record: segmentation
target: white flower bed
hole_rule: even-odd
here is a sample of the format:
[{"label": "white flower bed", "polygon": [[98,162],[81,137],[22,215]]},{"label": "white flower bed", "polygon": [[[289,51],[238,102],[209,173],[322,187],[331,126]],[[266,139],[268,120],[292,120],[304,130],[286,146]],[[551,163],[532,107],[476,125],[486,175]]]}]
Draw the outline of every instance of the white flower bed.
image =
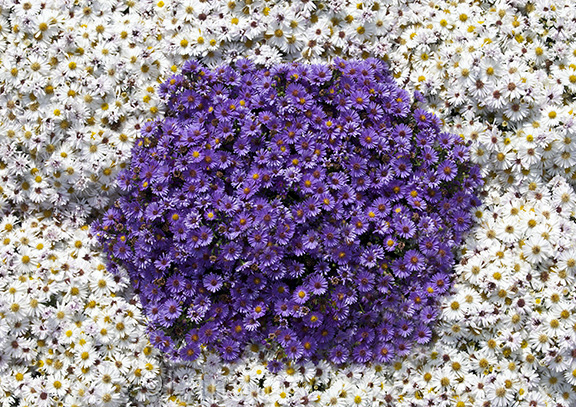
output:
[{"label": "white flower bed", "polygon": [[[568,406],[576,404],[576,306],[573,288],[576,267],[575,180],[576,6],[570,1],[433,2],[362,1],[144,1],[0,0],[0,230],[0,252],[0,400],[3,406],[243,405],[327,405]],[[211,66],[245,56],[266,65],[290,60],[321,62],[338,55],[347,58],[379,57],[387,61],[400,84],[410,90],[420,90],[448,129],[472,142],[472,159],[481,165],[487,183],[475,226],[462,249],[452,294],[444,299],[434,344],[388,366],[334,368],[328,364],[292,366],[273,376],[266,369],[267,353],[253,348],[239,363],[224,365],[211,354],[190,365],[172,364],[148,343],[144,318],[126,279],[110,275],[85,226],[114,201],[116,173],[129,162],[131,147],[141,124],[164,111],[155,89],[188,58],[197,58]]]}]

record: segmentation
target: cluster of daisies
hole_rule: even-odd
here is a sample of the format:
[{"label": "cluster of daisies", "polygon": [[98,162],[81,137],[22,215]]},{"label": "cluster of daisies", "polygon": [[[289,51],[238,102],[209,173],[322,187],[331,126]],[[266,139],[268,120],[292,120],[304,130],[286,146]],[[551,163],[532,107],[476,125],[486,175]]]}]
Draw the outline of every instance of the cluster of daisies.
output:
[{"label": "cluster of daisies", "polygon": [[[0,0],[0,194],[2,258],[0,265],[0,402],[3,406],[238,405],[348,405],[569,406],[576,404],[575,323],[573,221],[576,141],[574,127],[574,94],[576,90],[576,9],[570,0],[429,1],[245,0],[224,2],[212,0],[55,0]],[[385,364],[335,366],[326,361],[290,363],[273,375],[267,367],[274,355],[261,346],[249,345],[237,362],[224,363],[218,355],[204,350],[197,360],[177,364],[151,346],[145,332],[148,321],[127,277],[109,273],[106,260],[84,226],[103,214],[117,195],[116,176],[130,161],[132,147],[144,121],[164,113],[157,86],[192,58],[212,67],[242,58],[268,66],[290,61],[325,63],[339,57],[346,60],[374,57],[387,62],[399,85],[411,93],[417,89],[449,131],[471,141],[471,159],[479,165],[486,182],[473,229],[460,251],[450,295],[441,300],[439,322],[433,331],[432,343]]]},{"label": "cluster of daisies", "polygon": [[[159,88],[167,100],[167,119],[147,123],[133,152],[131,166],[120,174],[119,183],[125,194],[94,226],[111,260],[127,269],[154,330],[151,341],[163,351],[195,361],[203,347],[218,351],[226,361],[236,360],[247,343],[280,343],[280,353],[290,361],[327,357],[336,364],[392,361],[395,355],[408,355],[413,342],[429,343],[437,298],[449,289],[449,274],[454,264],[453,250],[471,224],[470,208],[478,204],[474,192],[481,183],[478,167],[470,166],[468,149],[460,137],[441,131],[437,118],[410,101],[410,94],[398,87],[382,62],[374,58],[359,62],[336,59],[333,65],[281,64],[269,70],[259,69],[245,58],[211,71],[194,61],[185,63],[182,74],[174,75]],[[280,360],[269,363],[272,373],[282,369]]]},{"label": "cluster of daisies", "polygon": [[0,343],[3,350],[0,356],[0,397],[2,406],[89,406],[123,406],[132,400],[142,402],[157,402],[162,392],[161,358],[146,338],[144,319],[140,308],[130,294],[129,281],[126,277],[109,274],[106,270],[105,261],[87,227],[65,218],[46,213],[24,218],[8,215],[0,223],[0,258]]}]

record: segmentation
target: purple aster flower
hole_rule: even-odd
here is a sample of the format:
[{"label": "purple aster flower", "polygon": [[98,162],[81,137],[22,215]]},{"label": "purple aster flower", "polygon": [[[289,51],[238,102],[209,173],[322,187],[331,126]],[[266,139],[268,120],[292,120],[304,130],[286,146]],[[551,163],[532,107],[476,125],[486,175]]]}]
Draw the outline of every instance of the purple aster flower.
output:
[{"label": "purple aster flower", "polygon": [[[182,73],[185,74],[192,74],[197,73],[203,69],[203,68],[199,62],[195,60],[191,59],[186,61],[185,61],[182,67]],[[249,60],[245,59],[246,60],[241,60],[237,61],[237,65],[240,62],[246,61],[251,63]]]},{"label": "purple aster flower", "polygon": [[387,251],[393,251],[395,250],[398,243],[398,239],[395,238],[391,235],[387,235],[383,240],[383,248]]},{"label": "purple aster flower", "polygon": [[398,356],[405,356],[409,355],[412,348],[411,344],[408,340],[404,339],[398,339],[396,342],[396,352]]},{"label": "purple aster flower", "polygon": [[371,246],[370,248],[363,250],[362,254],[360,258],[360,265],[371,268],[377,266],[379,261],[385,257],[385,253],[382,248],[383,247],[377,246]]},{"label": "purple aster flower", "polygon": [[330,174],[328,178],[328,187],[333,190],[339,190],[348,184],[350,178],[347,174],[340,172],[335,172],[331,174]]},{"label": "purple aster flower", "polygon": [[340,284],[333,288],[331,297],[337,304],[350,305],[355,303],[357,299],[355,292],[351,288],[346,286],[342,284]]},{"label": "purple aster flower", "polygon": [[371,344],[375,336],[374,328],[365,326],[367,327],[360,328],[355,335],[355,339],[357,342],[361,342],[365,344]]},{"label": "purple aster flower", "polygon": [[355,202],[355,197],[356,195],[352,189],[348,186],[344,186],[343,188],[338,191],[338,197],[340,202],[344,204],[351,204]]},{"label": "purple aster flower", "polygon": [[233,361],[237,359],[240,353],[240,351],[238,342],[231,338],[225,338],[222,342],[218,347],[220,353],[225,361]]},{"label": "purple aster flower", "polygon": [[[350,307],[346,305],[341,305],[343,304],[339,303],[340,305],[336,308],[332,310],[331,311],[331,319],[334,321],[344,321],[349,317],[350,313]],[[348,298],[347,296],[346,299]]]},{"label": "purple aster flower", "polygon": [[239,243],[234,242],[230,242],[221,247],[221,254],[224,259],[228,261],[232,261],[236,260],[241,256],[242,252],[242,245],[241,247]]},{"label": "purple aster flower", "polygon": [[367,113],[368,111],[368,116],[372,121],[379,122],[384,116],[384,111],[380,105],[378,103],[374,102],[370,102],[368,106]]},{"label": "purple aster flower", "polygon": [[314,196],[306,199],[303,203],[304,210],[308,219],[314,217],[320,213],[321,207],[318,197]]},{"label": "purple aster flower", "polygon": [[209,227],[205,226],[201,226],[196,230],[191,233],[191,240],[200,247],[204,247],[209,245],[212,241],[214,236],[212,231]]},{"label": "purple aster flower", "polygon": [[299,262],[292,260],[290,260],[286,262],[287,273],[289,274],[290,278],[298,278],[302,276],[306,270],[303,264]]},{"label": "purple aster flower", "polygon": [[396,175],[401,178],[406,178],[411,175],[412,171],[412,166],[409,159],[405,158],[406,157],[400,157],[402,158],[397,158],[392,161],[391,166],[395,172]]},{"label": "purple aster flower", "polygon": [[348,161],[347,166],[350,170],[350,174],[354,177],[356,177],[364,175],[366,170],[367,160],[357,155],[353,155]]},{"label": "purple aster flower", "polygon": [[152,202],[146,209],[146,217],[151,221],[162,218],[164,214],[163,211],[162,206],[157,202]]},{"label": "purple aster flower", "polygon": [[436,288],[435,287],[435,292],[439,294],[445,293],[448,288],[449,288],[449,284],[450,280],[448,275],[444,273],[436,273],[432,278],[432,280]]},{"label": "purple aster flower", "polygon": [[294,254],[294,255],[298,256],[302,256],[306,254],[306,250],[304,249],[304,245],[301,237],[296,237],[292,239],[290,248]]},{"label": "purple aster flower", "polygon": [[176,273],[168,278],[166,285],[171,294],[175,295],[179,294],[183,291],[184,287],[184,283],[183,276],[178,273]]},{"label": "purple aster flower", "polygon": [[282,298],[275,303],[274,308],[275,313],[280,316],[285,317],[289,317],[292,313],[292,308],[295,303],[294,303],[288,298]]},{"label": "purple aster flower", "polygon": [[269,240],[269,236],[266,232],[261,229],[254,229],[248,236],[248,242],[250,246],[256,250],[262,249],[268,244]]},{"label": "purple aster flower", "polygon": [[268,361],[267,368],[271,373],[275,374],[282,370],[285,364],[278,360],[273,359],[275,360]]},{"label": "purple aster flower", "polygon": [[410,250],[405,253],[404,258],[404,262],[407,266],[408,271],[413,272],[418,272],[424,269],[425,265],[425,260],[421,253],[416,250]]},{"label": "purple aster flower", "polygon": [[307,335],[303,337],[301,341],[303,349],[303,358],[308,358],[312,356],[316,351],[318,347],[318,343],[317,339],[313,336]]},{"label": "purple aster flower", "polygon": [[412,136],[412,129],[408,126],[405,124],[401,123],[394,127],[392,134],[392,138],[397,139],[398,138],[403,140],[406,139],[410,139]]},{"label": "purple aster flower", "polygon": [[415,331],[416,342],[420,344],[426,344],[430,342],[432,336],[432,332],[430,328],[426,325],[424,324],[420,324]]},{"label": "purple aster flower", "polygon": [[426,210],[428,206],[425,200],[424,200],[419,196],[415,197],[411,196],[410,195],[407,199],[408,203],[412,209],[419,211],[424,211]]},{"label": "purple aster flower", "polygon": [[450,181],[456,177],[457,173],[457,167],[454,162],[450,160],[446,160],[438,166],[437,172],[437,176],[439,180],[444,181]]},{"label": "purple aster flower", "polygon": [[288,328],[283,328],[277,335],[278,340],[279,344],[285,348],[297,338],[297,336],[293,330]]},{"label": "purple aster flower", "polygon": [[434,235],[430,235],[424,237],[419,243],[419,249],[424,256],[431,256],[435,255],[438,251],[439,247],[439,240],[438,236]]},{"label": "purple aster flower", "polygon": [[197,295],[191,305],[188,309],[187,316],[191,321],[196,322],[200,321],[205,315],[210,308],[211,303],[206,295]]},{"label": "purple aster flower", "polygon": [[267,268],[267,269],[272,268],[278,268],[274,266],[276,266],[280,258],[284,257],[283,256],[284,249],[277,246],[272,245],[268,245],[263,251],[260,256],[261,266]]},{"label": "purple aster flower", "polygon": [[154,262],[155,267],[162,271],[165,271],[169,269],[172,262],[171,258],[173,257],[171,255],[167,253],[163,253],[160,257],[159,259]]},{"label": "purple aster flower", "polygon": [[355,91],[350,95],[351,103],[352,107],[356,109],[363,109],[368,107],[368,104],[370,100],[369,95],[362,91]]},{"label": "purple aster flower", "polygon": [[305,286],[299,286],[294,289],[292,297],[293,301],[298,304],[303,304],[308,300],[310,296],[309,292]]},{"label": "purple aster flower", "polygon": [[441,147],[445,147],[456,144],[462,144],[462,140],[456,135],[451,133],[443,132],[439,134],[439,143]]},{"label": "purple aster flower", "polygon": [[456,145],[453,149],[450,154],[450,158],[460,163],[464,163],[468,161],[470,157],[470,150],[466,147],[463,145]]},{"label": "purple aster flower", "polygon": [[343,266],[348,264],[352,258],[352,254],[348,246],[349,245],[340,245],[331,249],[331,259],[337,263],[338,265]]},{"label": "purple aster flower", "polygon": [[183,360],[188,361],[193,361],[197,359],[201,354],[201,350],[199,345],[195,343],[188,343],[188,344],[180,349],[179,354],[179,355]]},{"label": "purple aster flower", "polygon": [[408,337],[412,332],[413,332],[414,328],[412,324],[409,320],[403,319],[402,319],[398,321],[397,331],[400,336],[404,338]]},{"label": "purple aster flower", "polygon": [[318,312],[311,312],[304,316],[303,319],[304,324],[309,327],[314,328],[320,327],[322,323],[324,318],[322,313]]},{"label": "purple aster flower", "polygon": [[[287,268],[284,264],[280,263],[270,267],[266,272],[267,276],[273,281],[276,280],[280,280],[285,276],[287,272]],[[281,293],[281,290],[276,292]]]},{"label": "purple aster flower", "polygon": [[356,346],[353,351],[353,356],[354,362],[359,363],[365,363],[370,360],[372,359],[372,349],[367,345],[361,344],[357,346]]},{"label": "purple aster flower", "polygon": [[[179,220],[175,222],[173,222],[170,226],[170,231],[172,231],[175,240],[182,241],[187,239],[188,237],[188,231],[183,221]],[[208,239],[203,239],[203,237],[200,233],[198,243],[199,241],[199,245]]]},{"label": "purple aster flower", "polygon": [[325,83],[332,78],[332,72],[329,66],[321,64],[316,64],[311,66],[310,79],[313,83],[320,85]]},{"label": "purple aster flower", "polygon": [[161,331],[159,330],[153,330],[153,331],[149,333],[150,342],[159,349],[165,352],[169,350],[172,343],[171,339]]},{"label": "purple aster flower", "polygon": [[[314,272],[315,274],[319,274],[323,276],[326,275],[332,271],[330,264],[327,261],[323,260],[318,260],[314,266]],[[311,275],[314,276],[314,274]]]},{"label": "purple aster flower", "polygon": [[322,295],[327,291],[328,287],[328,282],[321,274],[315,274],[310,276],[307,283],[307,287],[310,292],[315,295]]},{"label": "purple aster flower", "polygon": [[355,280],[357,284],[359,292],[367,292],[372,290],[373,289],[374,281],[374,275],[368,271],[365,270],[361,270],[356,276]]},{"label": "purple aster flower", "polygon": [[214,273],[210,273],[206,275],[205,275],[203,279],[203,286],[209,291],[214,293],[218,291],[223,285],[223,279],[221,276]]},{"label": "purple aster flower", "polygon": [[380,342],[380,343],[376,345],[374,349],[374,353],[376,356],[376,360],[381,363],[386,363],[390,361],[394,358],[394,350],[392,346],[390,346],[390,344],[386,342]]},{"label": "purple aster flower", "polygon": [[381,142],[381,138],[373,128],[363,129],[361,137],[359,139],[361,146],[368,149],[373,149],[378,147],[380,142]]},{"label": "purple aster flower", "polygon": [[438,162],[438,155],[436,151],[431,147],[430,146],[426,146],[420,151],[420,156],[423,160],[426,166],[430,166]]},{"label": "purple aster flower", "polygon": [[237,60],[236,59],[235,64],[236,68],[238,68],[240,74],[244,74],[244,75],[252,72],[255,70],[255,66],[253,62],[250,60],[245,58],[241,58]]},{"label": "purple aster flower", "polygon": [[383,236],[388,237],[389,234],[391,230],[390,223],[390,222],[384,219],[381,219],[375,224],[374,233],[380,236]]},{"label": "purple aster flower", "polygon": [[392,284],[392,277],[389,275],[382,275],[384,276],[380,276],[377,280],[376,289],[382,294],[386,294],[390,293],[390,289]]},{"label": "purple aster flower", "polygon": [[265,315],[267,309],[266,305],[262,302],[259,302],[254,306],[250,315],[255,318],[259,318]]},{"label": "purple aster flower", "polygon": [[400,221],[395,224],[395,229],[399,236],[406,239],[412,238],[416,232],[415,226],[413,222],[409,219],[405,217],[402,217]]},{"label": "purple aster flower", "polygon": [[311,251],[317,248],[319,243],[319,238],[318,234],[315,230],[311,229],[306,232],[302,239],[304,249],[308,251]]},{"label": "purple aster flower", "polygon": [[198,334],[200,342],[204,344],[210,345],[216,342],[219,335],[219,330],[217,326],[214,322],[208,322],[198,330]]},{"label": "purple aster flower", "polygon": [[303,202],[293,206],[291,210],[292,215],[292,219],[298,224],[301,224],[307,221],[308,213],[306,210],[305,205]]},{"label": "purple aster flower", "polygon": [[338,229],[334,226],[332,225],[328,225],[323,228],[323,229],[321,233],[323,238],[322,242],[324,246],[324,247],[329,248],[334,247],[338,245],[339,239],[340,234]]},{"label": "purple aster flower", "polygon": [[170,326],[171,322],[177,319],[180,315],[182,311],[182,307],[176,300],[172,299],[167,299],[161,308],[161,318],[165,324],[164,326]]},{"label": "purple aster flower", "polygon": [[454,230],[457,231],[461,232],[467,230],[469,227],[471,222],[471,218],[469,212],[461,210],[457,210],[451,217],[452,222],[454,226]]},{"label": "purple aster flower", "polygon": [[395,335],[396,332],[394,328],[391,324],[387,323],[382,323],[384,324],[379,325],[376,330],[378,339],[388,342],[392,340],[392,339]]},{"label": "purple aster flower", "polygon": [[304,349],[302,345],[299,341],[294,340],[287,344],[287,345],[284,350],[286,355],[289,359],[296,360],[298,360],[302,358],[304,351]]},{"label": "purple aster flower", "polygon": [[[320,193],[319,198],[321,208],[325,211],[329,211],[333,210],[336,204],[336,200],[331,193],[327,192],[325,192],[321,194]],[[316,184],[319,185],[321,184]]]},{"label": "purple aster flower", "polygon": [[361,235],[368,230],[369,226],[369,221],[363,216],[357,216],[352,218],[351,223],[352,229],[355,236],[359,236]]},{"label": "purple aster flower", "polygon": [[419,128],[425,128],[432,125],[432,115],[424,110],[422,109],[416,109],[413,114],[413,116]]},{"label": "purple aster flower", "polygon": [[132,252],[130,248],[126,243],[125,241],[119,240],[114,244],[113,249],[113,253],[118,259],[125,260],[129,258]]},{"label": "purple aster flower", "polygon": [[[377,218],[383,219],[389,214],[391,207],[388,200],[384,197],[379,197],[373,202],[368,211],[374,213]],[[371,217],[372,217],[369,213],[367,214]]]},{"label": "purple aster flower", "polygon": [[345,347],[342,345],[338,345],[332,349],[330,353],[330,359],[334,364],[339,365],[343,364],[347,361],[350,354],[349,350]]},{"label": "purple aster flower", "polygon": [[286,94],[294,104],[298,103],[299,98],[307,96],[307,93],[304,86],[300,84],[296,83],[290,83],[286,88]]},{"label": "purple aster flower", "polygon": [[161,313],[160,306],[156,304],[144,309],[145,313],[149,319],[155,322],[155,323],[159,323],[161,320]]},{"label": "purple aster flower", "polygon": [[392,269],[394,273],[394,275],[400,278],[406,278],[410,276],[410,271],[406,262],[402,259],[396,259],[392,264]]},{"label": "purple aster flower", "polygon": [[228,316],[230,312],[230,307],[226,304],[218,302],[215,302],[213,308],[211,308],[207,314],[207,318],[208,320],[212,318],[216,320],[222,320]]}]

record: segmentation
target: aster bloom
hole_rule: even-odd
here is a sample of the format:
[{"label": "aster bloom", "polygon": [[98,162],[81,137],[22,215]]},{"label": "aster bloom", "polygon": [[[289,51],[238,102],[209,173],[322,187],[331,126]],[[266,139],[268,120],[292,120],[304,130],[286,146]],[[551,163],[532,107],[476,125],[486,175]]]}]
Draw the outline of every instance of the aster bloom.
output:
[{"label": "aster bloom", "polygon": [[365,292],[372,291],[373,287],[374,279],[374,275],[368,271],[364,270],[357,274],[356,279],[358,286],[358,290],[361,292]]},{"label": "aster bloom", "polygon": [[[106,217],[106,229],[96,229],[112,260],[125,265],[133,280],[155,282],[140,294],[145,307],[158,308],[154,321],[169,333],[168,345],[161,341],[163,349],[173,348],[175,354],[187,339],[176,332],[198,329],[199,342],[231,361],[250,339],[270,338],[270,346],[279,346],[291,360],[323,355],[341,363],[349,358],[362,364],[381,357],[367,344],[380,324],[377,310],[402,300],[397,312],[417,319],[410,327],[429,324],[418,319],[420,310],[435,303],[438,294],[422,297],[414,305],[408,293],[413,287],[430,285],[437,294],[449,289],[448,276],[441,287],[422,270],[446,271],[454,261],[448,247],[458,243],[470,220],[466,215],[474,200],[468,198],[482,181],[468,177],[472,167],[465,158],[466,145],[441,133],[434,116],[411,104],[407,93],[398,89],[384,64],[375,59],[358,62],[335,61],[334,65],[312,67],[309,71],[296,64],[279,65],[270,70],[253,67],[249,73],[242,71],[243,60],[211,71],[198,64],[168,80],[161,90],[170,112],[165,119],[144,126],[141,139],[132,152],[132,164],[122,175],[134,185]],[[401,338],[407,349],[417,340],[414,329],[396,330],[392,339]],[[451,162],[449,174],[435,161],[436,155],[445,158],[457,146],[459,159]],[[421,229],[419,221],[435,211],[450,214]],[[275,341],[279,323],[291,329],[291,339]],[[335,354],[329,340],[331,330],[337,330],[340,353]],[[303,337],[321,337],[316,347],[303,348]],[[350,341],[358,329],[365,334],[360,348]],[[430,177],[436,175],[436,196],[428,192]],[[224,346],[225,339],[235,337],[236,343]],[[415,142],[432,150],[412,148]],[[393,278],[380,275],[386,269]],[[315,84],[312,78],[324,77]],[[185,279],[190,289],[182,288]]]},{"label": "aster bloom", "polygon": [[168,300],[164,302],[160,316],[165,322],[168,326],[176,319],[177,319],[182,311],[182,309],[180,305],[177,301],[172,299],[168,299]]},{"label": "aster bloom", "polygon": [[214,292],[218,291],[222,286],[223,282],[223,280],[221,276],[213,273],[211,273],[204,276],[203,280],[203,284],[205,288],[209,291]]},{"label": "aster bloom", "polygon": [[378,362],[385,363],[390,361],[394,359],[394,355],[395,356],[393,347],[386,343],[381,343],[377,345],[376,345],[374,349],[374,352],[376,356],[376,360],[378,360]]},{"label": "aster bloom", "polygon": [[424,257],[419,251],[415,250],[408,250],[404,256],[404,262],[407,266],[408,270],[412,272],[417,272],[422,270],[424,266]]},{"label": "aster bloom", "polygon": [[314,274],[309,278],[308,283],[308,287],[311,292],[315,295],[321,295],[325,293],[328,287],[328,281],[323,276],[318,274]]},{"label": "aster bloom", "polygon": [[337,364],[341,364],[345,363],[348,359],[349,355],[349,351],[343,346],[342,345],[338,345],[331,350],[330,355],[330,359],[333,363]]},{"label": "aster bloom", "polygon": [[443,162],[438,166],[437,173],[438,179],[445,181],[449,181],[452,180],[457,170],[456,166],[452,161],[448,160],[447,160]]},{"label": "aster bloom", "polygon": [[396,227],[397,232],[401,238],[411,238],[416,232],[415,226],[413,222],[409,219],[408,219],[404,217],[399,221],[397,222]]},{"label": "aster bloom", "polygon": [[353,358],[356,363],[365,363],[369,360],[371,360],[373,356],[372,353],[372,349],[366,345],[360,345],[356,346],[353,351]]},{"label": "aster bloom", "polygon": [[295,288],[293,294],[293,300],[298,304],[305,304],[308,299],[310,295],[304,286],[300,286]]},{"label": "aster bloom", "polygon": [[230,339],[224,339],[219,346],[220,352],[222,354],[222,358],[227,361],[231,361],[236,360],[240,352],[238,342],[234,340],[229,338]]}]

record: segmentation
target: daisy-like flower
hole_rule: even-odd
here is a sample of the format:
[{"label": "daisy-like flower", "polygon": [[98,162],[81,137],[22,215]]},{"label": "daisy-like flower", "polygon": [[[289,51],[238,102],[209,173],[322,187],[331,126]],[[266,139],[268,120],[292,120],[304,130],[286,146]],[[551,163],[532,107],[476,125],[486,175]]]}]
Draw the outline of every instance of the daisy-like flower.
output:
[{"label": "daisy-like flower", "polygon": [[529,239],[522,248],[524,256],[527,260],[535,264],[550,256],[552,252],[552,247],[549,241],[545,239],[541,236],[536,236]]}]

